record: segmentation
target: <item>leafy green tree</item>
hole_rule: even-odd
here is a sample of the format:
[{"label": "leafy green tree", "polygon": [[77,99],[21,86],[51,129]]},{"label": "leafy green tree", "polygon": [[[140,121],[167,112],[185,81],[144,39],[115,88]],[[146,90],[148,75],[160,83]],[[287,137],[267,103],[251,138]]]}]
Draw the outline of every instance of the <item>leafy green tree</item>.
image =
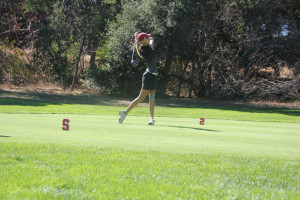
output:
[{"label": "leafy green tree", "polygon": [[0,41],[0,84],[4,82],[16,85],[21,85],[30,82],[35,81],[31,78],[33,78],[33,74],[32,72],[22,57],[24,54],[22,50],[18,47],[14,47],[17,45],[15,41],[10,41],[7,39],[8,40]]},{"label": "leafy green tree", "polygon": [[35,16],[33,13],[26,13],[24,7],[24,0],[12,0],[10,1],[1,1],[0,4],[0,83],[4,82],[8,82],[16,85],[25,84],[33,80],[32,79],[33,73],[27,63],[29,59],[28,58],[25,60],[26,55],[23,50],[28,47],[27,45],[30,40],[31,36],[31,23]]},{"label": "leafy green tree", "polygon": [[28,26],[29,25],[26,19],[28,17],[24,11],[24,1],[22,0],[14,0],[10,1],[1,1],[0,4],[0,40],[6,40],[7,37],[10,41],[14,41],[18,43],[22,41],[26,35],[27,32],[29,31]]},{"label": "leafy green tree", "polygon": [[159,60],[159,66],[161,85],[161,94],[164,95],[167,87],[169,77],[169,73],[174,56],[179,50],[177,43],[181,43],[180,39],[181,36],[176,33],[182,32],[182,22],[181,20],[183,16],[187,15],[189,10],[184,8],[190,5],[192,1],[172,1],[174,0],[160,1],[157,0],[149,1],[144,0],[140,1],[131,1],[122,1],[123,12],[118,15],[116,22],[111,23],[108,35],[107,47],[111,52],[108,56],[108,69],[110,71],[113,91],[121,91],[129,94],[134,92],[141,86],[133,83],[139,82],[140,76],[136,75],[141,74],[146,69],[142,69],[143,64],[141,60],[139,66],[130,66],[130,60],[134,38],[133,35],[136,31],[140,32],[142,31],[149,32],[154,36]]},{"label": "leafy green tree", "polygon": [[[142,60],[136,57],[139,61],[138,66],[131,66],[130,62],[134,39],[133,33],[142,31],[151,33],[155,39],[159,70],[159,92],[161,96],[168,94],[182,96],[237,98],[264,97],[263,92],[254,89],[258,83],[267,80],[275,85],[275,81],[282,81],[279,73],[282,66],[289,66],[297,76],[300,71],[300,37],[299,33],[300,23],[299,11],[300,7],[298,0],[231,0],[227,1],[217,0],[167,0],[163,1],[155,0],[74,0],[70,1],[60,0],[41,1],[37,0],[14,0],[0,3],[1,15],[0,37],[2,41],[8,37],[8,42],[13,44],[13,47],[32,47],[34,51],[34,56],[30,66],[41,75],[46,75],[49,79],[60,80],[63,88],[69,87],[74,88],[81,74],[79,66],[81,55],[86,54],[91,56],[88,74],[100,87],[110,93],[123,94],[135,94],[140,88],[141,76],[145,69],[145,65]],[[267,68],[274,72],[266,75],[260,73]],[[3,59],[9,57],[3,49],[2,54]],[[5,72],[1,70],[0,74],[3,78]],[[278,96],[282,94],[271,91]]]},{"label": "leafy green tree", "polygon": [[26,7],[29,12],[37,12],[39,17],[38,21],[35,25],[37,32],[36,40],[34,44],[35,48],[35,65],[40,66],[40,71],[45,72],[51,77],[61,80],[63,90],[64,89],[71,85],[72,90],[76,84],[79,71],[79,62],[85,48],[87,54],[92,54],[91,65],[95,66],[95,53],[105,33],[105,27],[107,22],[113,14],[113,11],[118,3],[118,1],[112,0],[102,1],[86,0],[82,1],[78,0],[70,1],[47,1],[40,4],[38,0],[26,0]]},{"label": "leafy green tree", "polygon": [[[171,93],[180,95],[182,91],[188,91],[189,96],[207,97],[214,96],[231,98],[235,97],[242,98],[246,95],[240,83],[253,80],[253,74],[257,74],[257,68],[262,69],[268,66],[273,66],[276,71],[279,62],[287,62],[291,67],[297,60],[298,51],[292,50],[299,48],[294,44],[299,44],[297,28],[297,21],[293,20],[296,16],[286,11],[289,9],[281,0],[247,1],[234,0],[228,1],[215,0],[203,1],[184,1],[178,0],[154,1],[123,1],[123,12],[118,15],[117,21],[111,24],[107,44],[109,50],[106,66],[103,73],[111,82],[111,90],[115,92],[132,93],[140,88],[140,76],[143,70],[141,61],[138,67],[129,64],[133,39],[133,32],[138,31],[151,32],[156,40],[156,48],[159,56],[160,82],[160,93],[165,95],[168,88]],[[287,27],[288,23],[288,32],[287,36],[283,27]]]},{"label": "leafy green tree", "polygon": [[47,15],[47,19],[43,17],[44,22],[37,24],[38,31],[37,38],[35,45],[36,50],[34,56],[36,63],[34,64],[39,64],[41,71],[46,72],[50,77],[54,77],[60,80],[64,90],[70,84],[72,76],[72,63],[69,59],[69,51],[73,49],[75,44],[74,38],[70,33],[71,26],[68,22],[68,14],[66,5],[62,2],[59,1],[52,4],[47,5],[50,7],[43,7],[45,13],[41,12],[42,17],[43,16]]}]

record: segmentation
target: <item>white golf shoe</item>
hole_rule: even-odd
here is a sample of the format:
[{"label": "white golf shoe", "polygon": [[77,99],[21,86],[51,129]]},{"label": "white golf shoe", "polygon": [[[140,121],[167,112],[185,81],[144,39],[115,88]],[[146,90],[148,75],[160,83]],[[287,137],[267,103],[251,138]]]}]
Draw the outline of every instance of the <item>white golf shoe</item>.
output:
[{"label": "white golf shoe", "polygon": [[153,119],[151,119],[148,123],[148,125],[154,125],[155,124],[155,120]]},{"label": "white golf shoe", "polygon": [[119,113],[120,115],[119,119],[119,123],[122,124],[126,117],[125,111],[123,110],[122,109]]}]

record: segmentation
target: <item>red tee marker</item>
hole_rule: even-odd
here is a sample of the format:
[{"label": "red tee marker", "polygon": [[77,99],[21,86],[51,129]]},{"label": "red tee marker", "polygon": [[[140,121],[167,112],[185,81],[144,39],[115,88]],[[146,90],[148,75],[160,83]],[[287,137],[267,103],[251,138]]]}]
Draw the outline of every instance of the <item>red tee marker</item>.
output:
[{"label": "red tee marker", "polygon": [[206,118],[200,118],[200,122],[199,123],[200,125],[204,125],[205,119]]},{"label": "red tee marker", "polygon": [[70,120],[68,119],[63,119],[62,123],[63,127],[62,125],[62,130],[69,131],[69,126]]}]

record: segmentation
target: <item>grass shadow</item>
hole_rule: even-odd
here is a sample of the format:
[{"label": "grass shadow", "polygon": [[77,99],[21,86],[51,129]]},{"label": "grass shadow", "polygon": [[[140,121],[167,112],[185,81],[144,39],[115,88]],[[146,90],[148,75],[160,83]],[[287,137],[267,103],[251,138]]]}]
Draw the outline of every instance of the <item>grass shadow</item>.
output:
[{"label": "grass shadow", "polygon": [[189,129],[201,131],[214,132],[220,132],[220,131],[209,129],[198,128],[192,127],[180,126],[166,125],[157,125],[155,126],[169,127],[174,128]]},{"label": "grass shadow", "polygon": [[[116,106],[128,106],[129,102],[134,98],[123,98],[115,96],[110,96],[98,94],[91,94],[87,93],[79,94],[51,94],[40,92],[17,92],[7,91],[0,88],[0,105],[10,105],[33,106],[60,105],[63,104],[80,104],[93,105]],[[237,104],[230,102],[222,102],[206,100],[194,99],[174,99],[160,98],[158,97],[156,104],[158,106],[168,107],[209,109],[226,110],[242,112],[255,113],[277,113],[291,116],[295,116],[300,117],[300,109],[279,108],[269,107],[260,107],[254,106],[247,104]]]},{"label": "grass shadow", "polygon": [[0,105],[10,105],[27,106],[46,106],[51,104],[54,105],[59,105],[62,103],[57,103],[44,101],[40,100],[26,99],[21,98],[5,97],[0,97]]},{"label": "grass shadow", "polygon": [[105,96],[97,94],[82,94],[78,95],[68,94],[51,94],[36,92],[14,92],[2,90],[0,88],[0,105],[9,105],[32,106],[43,106],[52,105],[71,104],[75,104],[98,105],[110,105],[111,103],[112,98],[110,97]]},{"label": "grass shadow", "polygon": [[292,116],[296,116],[300,117],[300,109],[292,108],[285,108],[267,107],[263,107],[252,105],[246,104],[237,104],[230,102],[223,102],[204,100],[192,100],[194,99],[189,100],[185,99],[186,100],[180,100],[176,101],[172,100],[168,101],[163,101],[158,104],[160,106],[168,107],[181,108],[193,108],[208,109],[212,109],[234,111],[242,112],[255,113],[271,113],[269,114],[275,113],[288,115]]}]

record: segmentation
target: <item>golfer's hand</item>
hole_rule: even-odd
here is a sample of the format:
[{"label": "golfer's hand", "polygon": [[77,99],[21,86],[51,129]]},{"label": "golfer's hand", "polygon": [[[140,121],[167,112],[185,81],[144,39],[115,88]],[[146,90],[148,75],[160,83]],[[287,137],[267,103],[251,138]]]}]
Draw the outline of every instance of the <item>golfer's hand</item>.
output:
[{"label": "golfer's hand", "polygon": [[154,49],[154,40],[151,36],[150,38],[149,36],[150,42],[149,46],[153,48],[151,49]]},{"label": "golfer's hand", "polygon": [[136,38],[138,36],[138,32],[135,32],[134,35]]}]

